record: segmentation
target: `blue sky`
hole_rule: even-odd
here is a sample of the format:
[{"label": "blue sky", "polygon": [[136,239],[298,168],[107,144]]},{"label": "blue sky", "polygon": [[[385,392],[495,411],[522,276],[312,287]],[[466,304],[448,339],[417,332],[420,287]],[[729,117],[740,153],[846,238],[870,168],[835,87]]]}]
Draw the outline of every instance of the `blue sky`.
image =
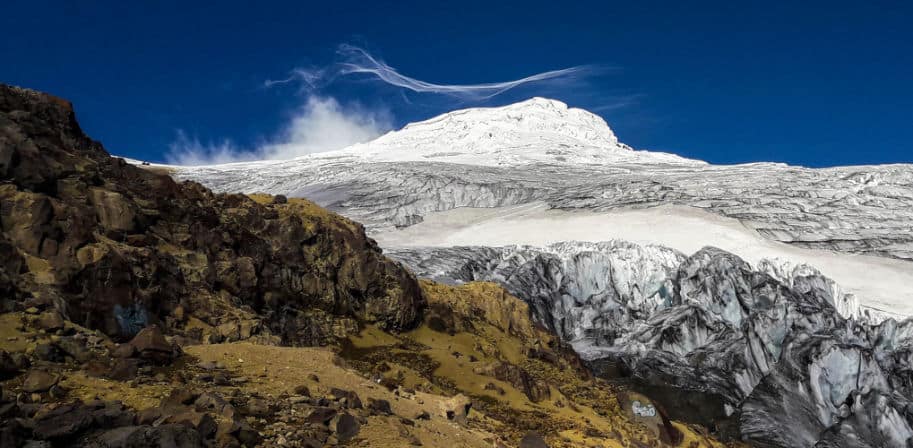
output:
[{"label": "blue sky", "polygon": [[[156,161],[165,160],[169,151],[220,150],[232,155],[303,142],[311,149],[374,133],[456,108],[505,104],[532,96],[547,96],[600,113],[623,141],[637,148],[661,150],[719,163],[777,161],[813,166],[913,161],[913,1],[756,2],[752,1],[642,2],[383,2],[147,2],[53,2],[13,0],[5,3],[0,21],[0,81],[43,90],[73,100],[83,128],[115,154]],[[527,84],[493,97],[421,93],[391,85],[368,73],[339,75],[339,66],[353,55],[339,55],[340,44],[356,45],[408,77],[436,84],[470,84],[509,81],[544,72],[585,65],[591,68],[573,75]],[[265,81],[287,79],[297,68],[324,75],[312,88],[299,78],[267,87]]]}]

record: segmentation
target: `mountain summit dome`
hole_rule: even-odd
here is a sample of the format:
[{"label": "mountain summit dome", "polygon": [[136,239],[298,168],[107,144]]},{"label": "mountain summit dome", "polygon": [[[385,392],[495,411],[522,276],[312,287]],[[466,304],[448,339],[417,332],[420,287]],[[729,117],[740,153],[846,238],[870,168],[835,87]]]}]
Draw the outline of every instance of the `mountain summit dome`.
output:
[{"label": "mountain summit dome", "polygon": [[521,102],[499,107],[462,109],[446,113],[427,120],[409,124],[399,130],[390,132],[372,141],[355,145],[342,150],[319,154],[314,157],[357,156],[380,162],[429,161],[492,166],[531,163],[569,163],[598,164],[639,161],[645,157],[655,161],[678,163],[695,162],[667,154],[636,151],[621,143],[602,117],[584,110],[570,107],[557,100],[536,97]]}]

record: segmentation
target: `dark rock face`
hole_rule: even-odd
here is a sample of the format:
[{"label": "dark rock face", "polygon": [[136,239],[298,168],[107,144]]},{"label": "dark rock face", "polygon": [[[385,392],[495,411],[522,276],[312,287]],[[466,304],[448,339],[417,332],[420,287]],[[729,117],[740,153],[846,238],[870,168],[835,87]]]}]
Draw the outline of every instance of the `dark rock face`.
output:
[{"label": "dark rock face", "polygon": [[355,417],[347,413],[343,413],[336,416],[330,423],[330,428],[335,434],[337,438],[340,442],[346,442],[354,438],[360,432],[360,424]]},{"label": "dark rock face", "polygon": [[[188,314],[216,327],[226,323],[255,320],[258,325],[239,325],[238,334],[278,336],[282,342],[299,345],[322,344],[357,328],[362,322],[374,322],[386,330],[408,329],[418,321],[425,300],[414,277],[398,264],[386,258],[358,224],[294,201],[255,201],[245,195],[215,194],[193,182],[176,183],[171,177],[136,167],[109,156],[100,144],[83,135],[69,102],[47,95],[0,84],[0,274],[0,292],[10,298],[39,297],[71,321],[128,340],[150,324],[158,324],[167,334],[179,333]],[[61,323],[49,316],[46,323],[55,329]],[[40,262],[24,264],[23,256],[32,257]]]},{"label": "dark rock face", "polygon": [[101,434],[86,444],[87,447],[96,448],[196,448],[205,446],[202,439],[198,433],[192,429],[181,425],[168,424],[157,426],[127,426],[114,429]]},{"label": "dark rock face", "polygon": [[533,432],[528,432],[521,440],[519,446],[521,448],[548,448],[547,444],[540,434]]},{"label": "dark rock face", "polygon": [[511,384],[526,395],[532,402],[537,403],[547,399],[551,397],[549,385],[543,381],[538,381],[526,371],[515,365],[505,362],[501,362],[486,369],[485,373],[493,377]]}]

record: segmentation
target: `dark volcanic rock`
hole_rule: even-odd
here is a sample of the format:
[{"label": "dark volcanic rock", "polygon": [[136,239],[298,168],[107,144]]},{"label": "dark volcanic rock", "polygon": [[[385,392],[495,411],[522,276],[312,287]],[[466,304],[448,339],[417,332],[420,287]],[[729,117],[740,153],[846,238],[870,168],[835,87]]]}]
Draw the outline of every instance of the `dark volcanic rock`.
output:
[{"label": "dark volcanic rock", "polygon": [[152,325],[141,330],[129,343],[139,355],[143,359],[159,363],[168,363],[174,358],[174,348],[167,341],[157,325]]},{"label": "dark volcanic rock", "polygon": [[150,426],[126,426],[107,431],[97,436],[87,443],[85,447],[94,448],[200,448],[205,446],[202,438],[194,429],[181,425],[168,424],[154,427]]},{"label": "dark volcanic rock", "polygon": [[341,413],[330,422],[330,428],[340,442],[346,442],[352,439],[359,433],[361,425],[355,417],[347,413]]},{"label": "dark volcanic rock", "polygon": [[21,369],[19,367],[11,355],[7,352],[3,350],[0,350],[0,379],[5,379],[17,375]]},{"label": "dark volcanic rock", "polygon": [[368,398],[368,409],[373,413],[379,415],[392,415],[393,413],[390,404],[387,400]]},{"label": "dark volcanic rock", "polygon": [[[324,344],[358,329],[360,323],[375,323],[385,330],[405,330],[418,323],[425,301],[415,277],[399,264],[387,259],[359,225],[300,200],[267,200],[259,202],[240,194],[216,194],[193,182],[178,183],[166,174],[134,166],[108,155],[101,145],[83,134],[69,102],[44,94],[0,84],[0,231],[0,292],[4,298],[23,299],[41,288],[44,303],[54,304],[74,322],[124,340],[157,323],[165,334],[180,334],[189,314],[215,327],[237,320],[241,308],[242,322],[265,316],[256,326],[239,326],[238,336],[279,336],[285,343],[297,345]],[[145,354],[158,356],[166,353],[157,340]],[[25,265],[19,252],[47,262]],[[55,278],[54,285],[36,285],[35,276]],[[60,325],[52,316],[43,324],[52,330]],[[29,274],[29,266],[43,266],[46,271]]]},{"label": "dark volcanic rock", "polygon": [[548,448],[548,446],[544,440],[541,435],[536,432],[529,432],[520,440],[519,448]]},{"label": "dark volcanic rock", "polygon": [[73,404],[60,407],[39,418],[33,432],[37,438],[45,440],[64,439],[72,438],[91,427],[94,423],[93,410],[85,406],[78,404]]},{"label": "dark volcanic rock", "polygon": [[29,393],[38,393],[47,391],[52,387],[56,385],[58,381],[58,377],[42,370],[32,370],[26,376],[22,385],[22,390]]},{"label": "dark volcanic rock", "polygon": [[306,422],[317,424],[326,424],[337,415],[337,410],[327,407],[317,407],[313,408],[306,418]]},{"label": "dark volcanic rock", "polygon": [[63,363],[66,359],[66,354],[56,343],[45,343],[37,345],[34,351],[34,356],[39,360],[57,363]]},{"label": "dark volcanic rock", "polygon": [[355,392],[336,388],[331,388],[330,393],[333,397],[340,401],[343,407],[354,409],[361,409],[363,405],[361,400]]}]

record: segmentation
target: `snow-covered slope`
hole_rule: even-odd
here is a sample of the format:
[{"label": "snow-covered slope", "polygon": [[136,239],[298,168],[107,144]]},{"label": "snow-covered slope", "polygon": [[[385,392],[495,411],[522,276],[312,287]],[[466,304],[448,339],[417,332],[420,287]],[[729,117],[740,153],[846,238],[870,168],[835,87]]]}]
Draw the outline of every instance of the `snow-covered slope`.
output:
[{"label": "snow-covered slope", "polygon": [[[617,239],[646,244],[660,245],[691,255],[706,246],[716,247],[732,253],[753,264],[779,259],[783,267],[768,273],[792,269],[788,264],[813,266],[835,281],[876,317],[889,316],[900,318],[913,315],[913,267],[910,262],[896,259],[798,247],[769,239],[735,219],[717,215],[698,208],[673,205],[665,205],[643,209],[602,211],[554,210],[536,202],[522,205],[490,208],[463,208],[427,214],[423,221],[403,229],[376,232],[373,236],[383,247],[428,247],[525,245],[544,246],[565,241],[583,241],[596,242]],[[848,316],[855,314],[857,310],[848,311]]]},{"label": "snow-covered slope", "polygon": [[364,144],[358,144],[340,151],[315,154],[312,158],[332,158],[348,156],[374,162],[438,161],[450,163],[490,166],[514,165],[532,163],[602,164],[617,162],[647,161],[692,164],[702,164],[670,154],[636,151],[620,143],[613,132],[601,117],[581,109],[571,108],[559,101],[541,98],[533,99],[499,108],[477,108],[454,111],[421,122],[413,123]]},{"label": "snow-covered slope", "polygon": [[739,434],[766,446],[905,446],[913,430],[913,356],[913,320],[896,321],[913,314],[913,165],[892,165],[812,169],[769,163],[717,166],[662,153],[634,150],[620,142],[600,117],[558,102],[538,98],[505,107],[470,109],[448,113],[349,148],[295,159],[198,167],[173,167],[176,177],[199,181],[217,191],[262,192],[305,197],[364,224],[379,244],[421,274],[449,281],[484,279],[499,282],[532,305],[537,317],[592,361],[621,360],[632,374],[648,382],[720,397],[729,416],[737,421]]}]

